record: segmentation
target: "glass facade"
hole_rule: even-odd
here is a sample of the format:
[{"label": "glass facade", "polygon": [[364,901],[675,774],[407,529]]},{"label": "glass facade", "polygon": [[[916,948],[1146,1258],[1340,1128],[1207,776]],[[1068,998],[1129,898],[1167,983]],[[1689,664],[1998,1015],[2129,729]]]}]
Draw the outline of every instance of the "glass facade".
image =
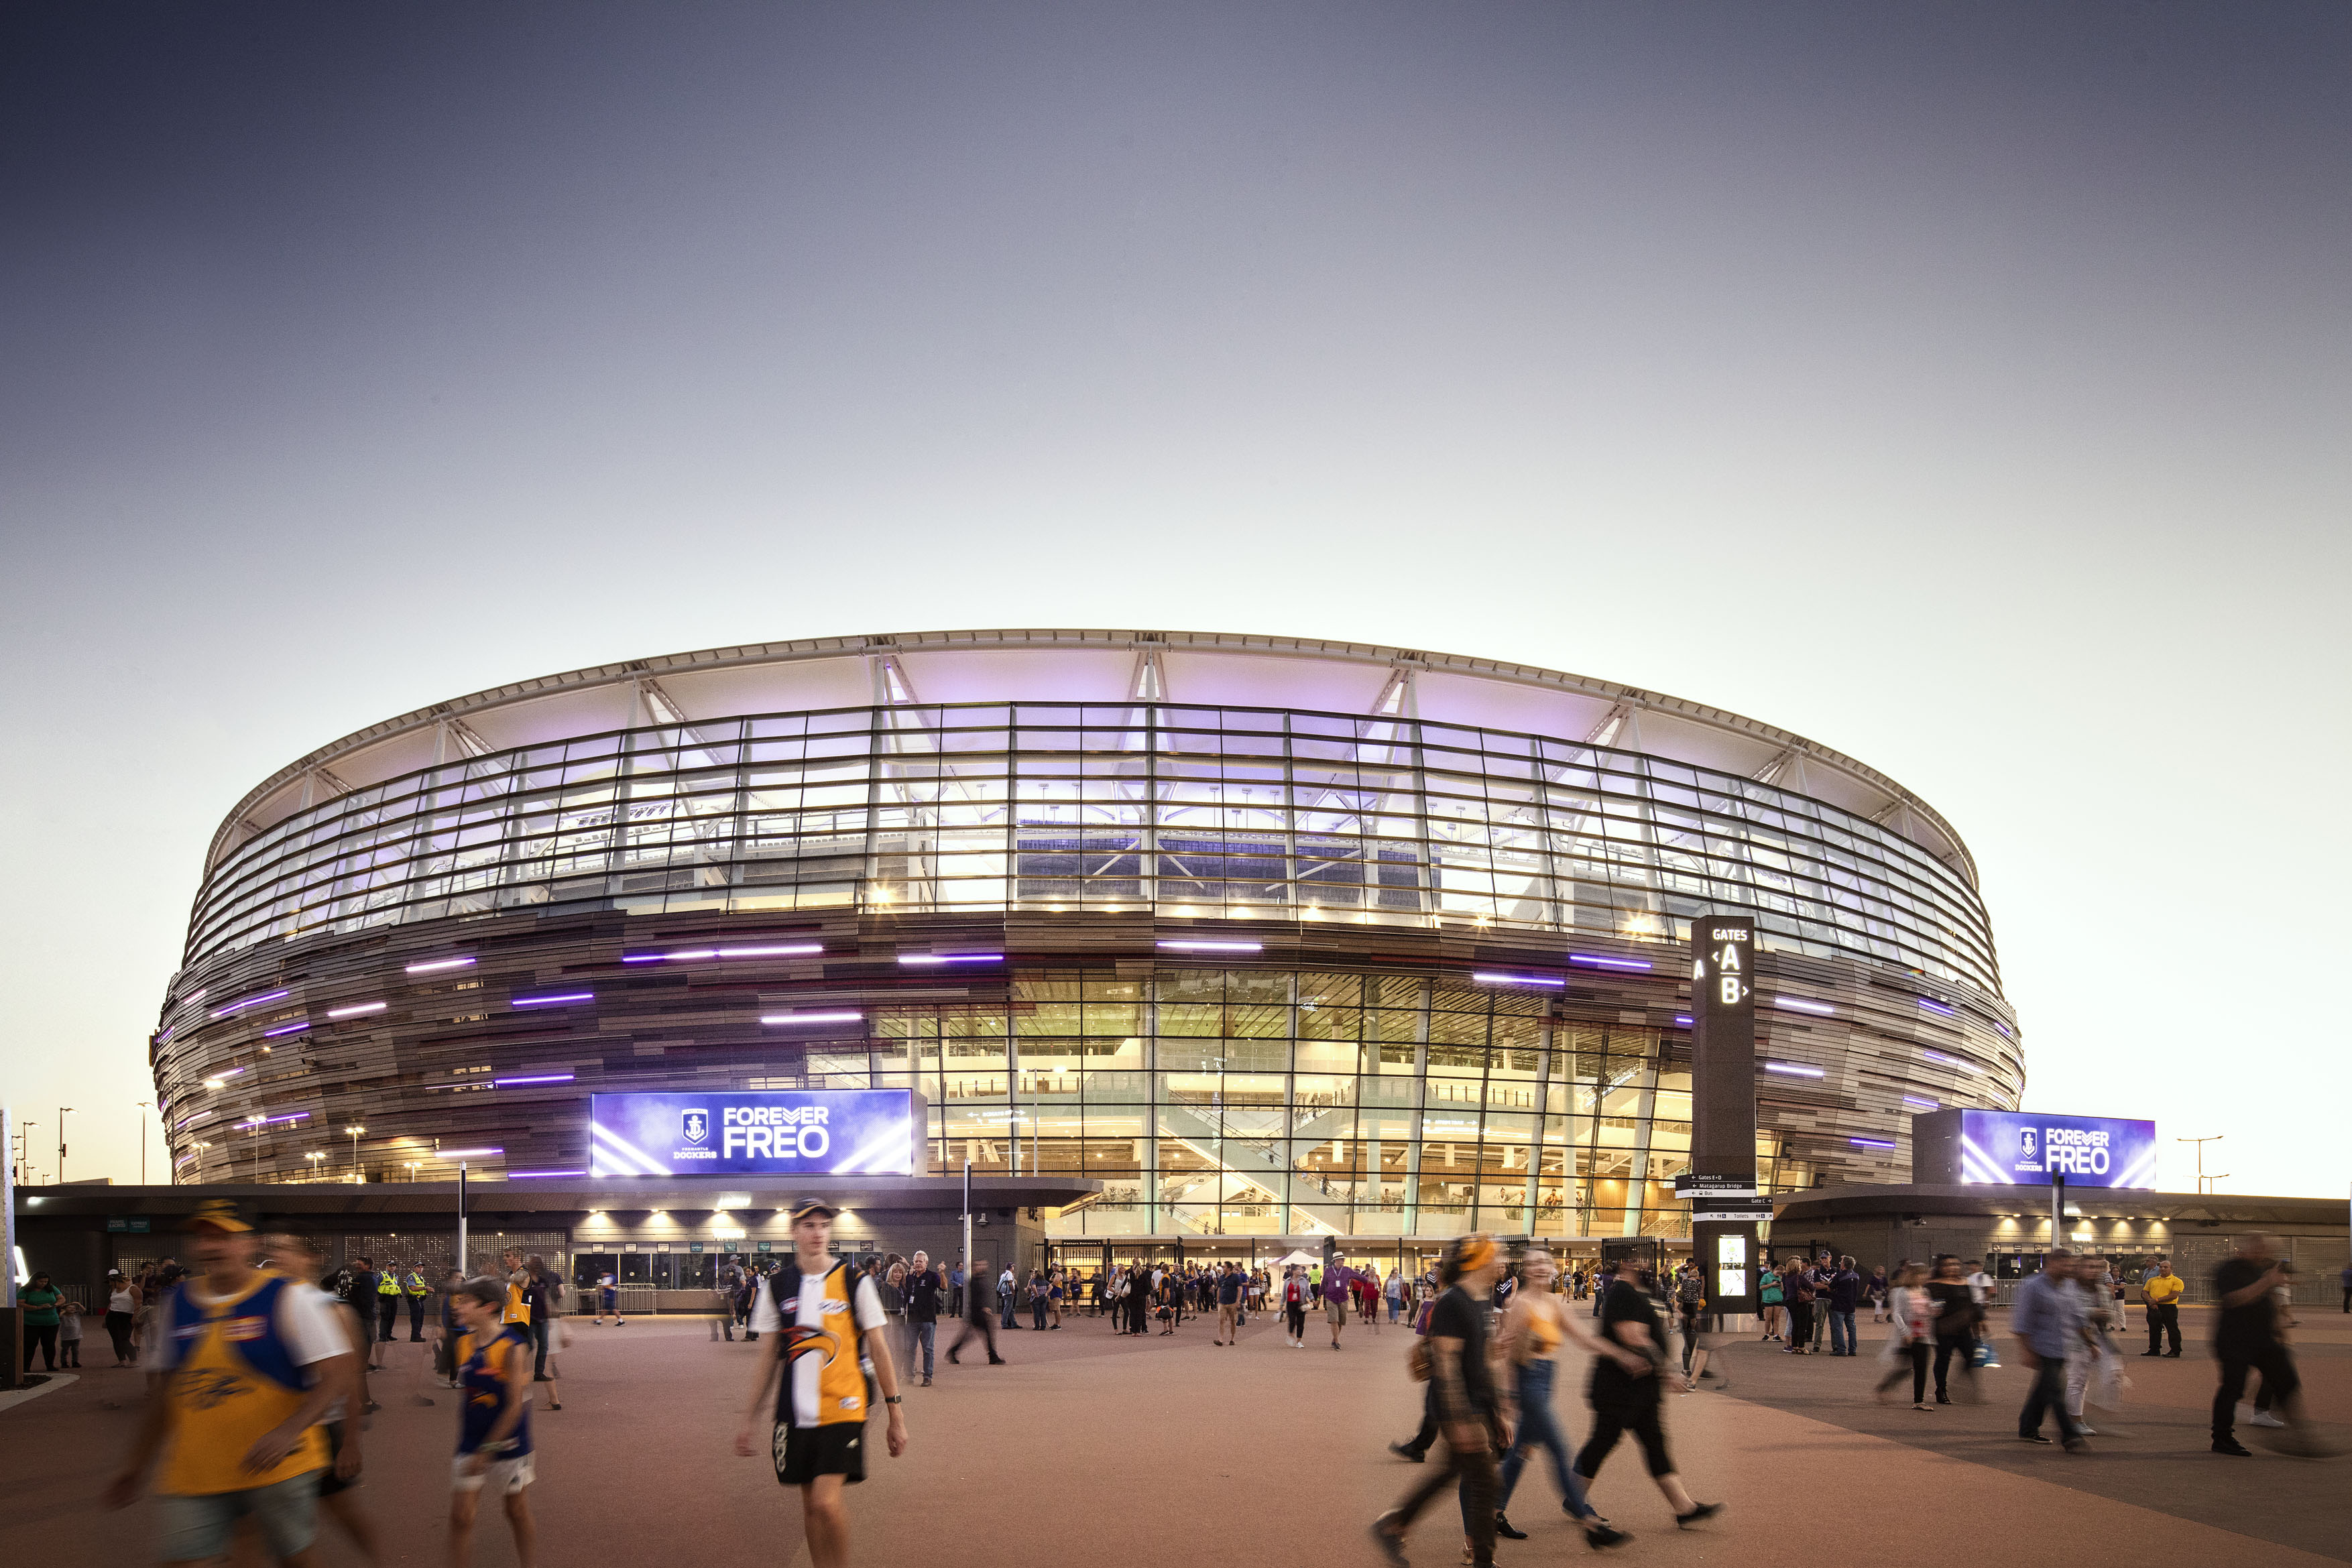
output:
[{"label": "glass facade", "polygon": [[[1471,1228],[1563,1237],[1680,1232],[1686,1209],[1671,1197],[1690,1145],[1685,944],[1691,918],[1722,909],[1753,914],[1760,949],[1759,1168],[1776,1189],[1905,1177],[1909,1114],[1950,1104],[2016,1105],[2024,1069],[1985,912],[1958,841],[1905,828],[1902,796],[1875,819],[1805,792],[1802,768],[1743,774],[1635,747],[1390,713],[1133,700],[919,704],[886,661],[871,704],[646,723],[463,753],[352,787],[323,765],[270,788],[277,810],[233,818],[205,881],[152,1053],[180,1180],[432,1177],[462,1148],[478,1176],[569,1176],[586,1167],[586,1094],[604,1089],[913,1086],[928,1099],[933,1168],[1081,1179],[1102,1191],[1049,1221],[1055,1234],[1441,1237]],[[999,955],[948,973],[905,967],[905,955]],[[837,1022],[779,1033],[778,1009],[825,1009]]]},{"label": "glass facade", "polygon": [[845,905],[895,912],[1080,909],[1327,919],[1427,927],[1461,923],[1678,941],[1694,914],[1719,906],[1757,910],[1762,945],[1778,951],[1872,961],[2000,993],[1989,919],[1969,879],[1904,836],[1876,822],[1769,784],[1610,747],[1433,723],[1258,709],[1026,704],[857,708],[631,729],[469,758],[345,793],[299,810],[231,852],[208,875],[192,923],[188,961],[258,942],[549,905],[751,913]]}]

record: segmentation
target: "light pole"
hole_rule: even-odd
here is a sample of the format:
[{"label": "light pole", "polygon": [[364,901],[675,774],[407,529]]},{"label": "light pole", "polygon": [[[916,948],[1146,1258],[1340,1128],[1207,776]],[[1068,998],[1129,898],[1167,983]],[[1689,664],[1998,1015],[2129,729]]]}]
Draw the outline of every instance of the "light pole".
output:
[{"label": "light pole", "polygon": [[208,1142],[199,1140],[195,1143],[198,1163],[198,1186],[203,1185],[205,1180],[205,1152],[213,1145]]},{"label": "light pole", "polygon": [[152,1108],[152,1102],[140,1101],[133,1103],[142,1110],[139,1133],[141,1159],[141,1186],[146,1186],[147,1167],[145,1136],[146,1111]]},{"label": "light pole", "polygon": [[64,1185],[67,1151],[66,1132],[63,1117],[75,1108],[60,1106],[58,1128],[59,1142],[58,1146],[58,1161],[57,1175],[58,1185]]},{"label": "light pole", "polygon": [[18,1134],[17,1166],[17,1181],[24,1186],[38,1185],[36,1179],[37,1174],[30,1165],[31,1138],[36,1123],[27,1121],[23,1123]]},{"label": "light pole", "polygon": [[2225,1178],[2226,1173],[2209,1177],[2204,1172],[2202,1166],[2203,1145],[2208,1143],[2221,1140],[2227,1135],[2217,1134],[2196,1138],[2175,1138],[2179,1142],[2191,1143],[2196,1145],[2198,1190],[2200,1195],[2210,1192],[2208,1182]]},{"label": "light pole", "polygon": [[321,1168],[319,1162],[322,1162],[326,1156],[323,1151],[305,1152],[304,1156],[306,1160],[313,1162],[314,1180],[318,1176]]},{"label": "light pole", "polygon": [[363,1174],[360,1166],[359,1138],[366,1130],[363,1125],[347,1125],[343,1130],[352,1137],[353,1153],[352,1177],[354,1184],[363,1184]]}]

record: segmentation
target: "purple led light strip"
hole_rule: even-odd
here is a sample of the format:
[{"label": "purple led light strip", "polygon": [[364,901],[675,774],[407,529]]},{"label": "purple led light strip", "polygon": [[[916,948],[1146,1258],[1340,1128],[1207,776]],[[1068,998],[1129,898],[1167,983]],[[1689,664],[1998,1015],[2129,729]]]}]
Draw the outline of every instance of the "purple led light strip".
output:
[{"label": "purple led light strip", "polygon": [[1568,962],[1611,968],[1644,971],[1654,969],[1651,962],[1590,955],[1570,954]]},{"label": "purple led light strip", "polygon": [[1947,1004],[1928,998],[1921,997],[1916,999],[1920,1008],[1946,1017],[1958,1017],[1958,1009]]},{"label": "purple led light strip", "polygon": [[779,1026],[801,1024],[856,1021],[862,1019],[862,1012],[855,1010],[838,1010],[764,1016],[761,1020],[763,1025]]},{"label": "purple led light strip", "polygon": [[1823,1069],[1783,1062],[1769,1061],[1763,1065],[1766,1071],[1780,1074],[1819,1079],[1826,1076]]},{"label": "purple led light strip", "polygon": [[247,1009],[285,998],[290,994],[289,990],[282,988],[278,990],[245,998],[213,1012],[212,1017],[215,1019],[224,1019]]},{"label": "purple led light strip", "polygon": [[310,1118],[310,1113],[296,1113],[269,1117],[257,1116],[248,1118],[238,1124],[247,1126],[265,1126],[283,1122],[287,1123]]},{"label": "purple led light strip", "polygon": [[312,1026],[307,1021],[283,1026],[263,1031],[261,1039],[270,1039],[299,1032],[307,1031]]},{"label": "purple led light strip", "polygon": [[404,971],[411,975],[430,973],[472,966],[478,961],[472,956],[406,965]]},{"label": "purple led light strip", "polygon": [[621,961],[626,965],[667,961],[692,961],[722,958],[758,956],[798,956],[822,954],[824,950],[820,943],[790,945],[728,947],[683,950],[667,953],[624,956]]},{"label": "purple led light strip", "polygon": [[1890,1141],[1854,1137],[1850,1137],[1848,1142],[1854,1146],[1876,1149],[1893,1149],[1896,1145]]},{"label": "purple led light strip", "polygon": [[492,1079],[494,1086],[574,1082],[576,1075],[570,1073],[520,1076]]},{"label": "purple led light strip", "polygon": [[1561,988],[1565,986],[1564,978],[1514,975],[1492,972],[1474,972],[1472,978],[1477,983],[1506,985],[1525,985],[1552,988]]},{"label": "purple led light strip", "polygon": [[900,955],[896,961],[902,967],[928,967],[954,964],[1002,962],[1004,956],[1001,953],[981,953],[949,955]]},{"label": "purple led light strip", "polygon": [[509,1005],[513,1008],[522,1008],[556,1005],[576,1002],[593,1000],[594,994],[590,992],[551,995],[531,998],[517,998],[511,999]]},{"label": "purple led light strip", "polygon": [[520,1179],[584,1176],[588,1175],[588,1171],[578,1169],[570,1170],[511,1171],[508,1173],[509,1179]]},{"label": "purple led light strip", "polygon": [[1158,948],[1182,951],[1217,951],[1258,952],[1263,950],[1263,944],[1255,941],[1173,940],[1161,940],[1155,943]]},{"label": "purple led light strip", "polygon": [[383,1011],[389,1006],[386,1002],[379,1000],[366,1003],[352,1005],[329,1010],[327,1017],[331,1019],[360,1016]]},{"label": "purple led light strip", "polygon": [[1835,1009],[1831,1005],[1803,998],[1782,996],[1775,996],[1773,1005],[1782,1009],[1800,1011],[1817,1016],[1833,1016]]}]

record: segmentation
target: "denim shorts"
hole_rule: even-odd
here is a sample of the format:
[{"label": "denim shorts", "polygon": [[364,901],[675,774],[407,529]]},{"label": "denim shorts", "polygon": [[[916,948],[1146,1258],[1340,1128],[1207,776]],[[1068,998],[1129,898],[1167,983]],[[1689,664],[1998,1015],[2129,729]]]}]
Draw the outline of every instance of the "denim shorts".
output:
[{"label": "denim shorts", "polygon": [[155,1500],[160,1559],[165,1563],[200,1562],[226,1555],[236,1520],[250,1513],[257,1520],[271,1556],[280,1561],[306,1550],[314,1541],[317,1492],[322,1471],[313,1470],[263,1488],[206,1494],[159,1494]]}]

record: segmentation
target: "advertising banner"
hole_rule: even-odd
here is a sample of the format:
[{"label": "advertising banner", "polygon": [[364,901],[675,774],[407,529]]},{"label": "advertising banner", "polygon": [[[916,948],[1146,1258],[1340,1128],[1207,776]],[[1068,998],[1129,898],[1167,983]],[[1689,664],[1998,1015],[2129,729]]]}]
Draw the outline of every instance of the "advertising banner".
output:
[{"label": "advertising banner", "polygon": [[1958,1112],[1958,1177],[1963,1185],[2049,1185],[2054,1176],[2063,1176],[2067,1186],[2147,1188],[2155,1186],[2156,1133],[2153,1122],[2037,1113],[1966,1109]]},{"label": "advertising banner", "polygon": [[917,1128],[915,1100],[910,1090],[786,1090],[768,1092],[689,1092],[597,1093],[591,1096],[592,1176],[770,1176],[913,1175]]}]

